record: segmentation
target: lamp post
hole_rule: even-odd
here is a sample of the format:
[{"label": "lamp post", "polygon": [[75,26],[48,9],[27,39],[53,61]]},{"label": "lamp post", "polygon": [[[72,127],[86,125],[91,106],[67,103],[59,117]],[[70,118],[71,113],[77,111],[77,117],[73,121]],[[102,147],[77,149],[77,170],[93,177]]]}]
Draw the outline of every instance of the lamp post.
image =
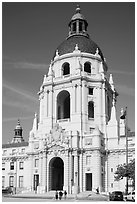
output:
[{"label": "lamp post", "polygon": [[[120,119],[124,119],[125,121],[125,131],[126,145],[126,165],[128,168],[128,123],[127,110],[127,106],[124,112],[120,117]],[[128,171],[126,168],[126,194],[128,194]]]},{"label": "lamp post", "polygon": [[75,199],[77,199],[77,180],[78,172],[75,172]]},{"label": "lamp post", "polygon": [[[128,168],[128,132],[127,119],[127,108],[126,106],[126,111],[125,124],[125,129],[126,143],[126,165]],[[127,171],[126,184],[126,192],[128,195],[128,173]],[[125,170],[128,171],[128,169]]]}]

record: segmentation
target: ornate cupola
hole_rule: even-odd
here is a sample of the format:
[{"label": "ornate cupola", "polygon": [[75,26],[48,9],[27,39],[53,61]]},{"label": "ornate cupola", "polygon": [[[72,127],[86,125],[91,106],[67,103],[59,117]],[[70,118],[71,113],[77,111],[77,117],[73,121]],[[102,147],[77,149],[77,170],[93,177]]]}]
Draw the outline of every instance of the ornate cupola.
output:
[{"label": "ornate cupola", "polygon": [[13,143],[17,143],[25,141],[24,140],[22,136],[22,132],[23,130],[20,124],[20,121],[19,118],[16,126],[14,130],[15,134],[13,139],[12,142]]},{"label": "ornate cupola", "polygon": [[71,19],[70,23],[69,24],[69,34],[68,38],[69,37],[73,35],[81,35],[88,36],[87,32],[87,28],[88,24],[85,18],[80,12],[81,11],[79,6],[77,6],[76,11],[76,12]]}]

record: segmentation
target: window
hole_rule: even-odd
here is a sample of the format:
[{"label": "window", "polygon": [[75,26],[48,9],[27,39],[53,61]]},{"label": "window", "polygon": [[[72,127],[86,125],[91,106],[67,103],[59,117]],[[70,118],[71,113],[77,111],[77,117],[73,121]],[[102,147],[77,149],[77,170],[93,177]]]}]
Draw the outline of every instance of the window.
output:
[{"label": "window", "polygon": [[70,67],[69,63],[65,62],[67,63],[64,63],[62,67],[63,69],[62,68],[63,72],[63,77],[65,75],[69,75],[70,73]]},{"label": "window", "polygon": [[6,187],[5,186],[5,176],[2,176],[2,188]]},{"label": "window", "polygon": [[84,65],[84,71],[88,73],[91,73],[91,63],[89,62],[85,62]]},{"label": "window", "polygon": [[14,187],[14,176],[10,176],[9,179],[9,185],[10,187]]},{"label": "window", "polygon": [[86,156],[86,165],[90,165],[91,163],[91,156]]},{"label": "window", "polygon": [[19,165],[19,169],[24,169],[24,162],[20,162]]},{"label": "window", "polygon": [[93,95],[93,88],[89,88],[89,95]]},{"label": "window", "polygon": [[16,149],[12,149],[12,154],[14,155],[16,153]]},{"label": "window", "polygon": [[19,187],[22,188],[23,186],[23,176],[19,176]]},{"label": "window", "polygon": [[14,162],[10,162],[10,170],[14,170]]},{"label": "window", "polygon": [[113,172],[113,168],[111,168],[111,172]]},{"label": "window", "polygon": [[3,155],[6,155],[7,154],[7,150],[3,150]]},{"label": "window", "polygon": [[88,104],[88,118],[94,118],[94,102],[92,101],[91,100]]},{"label": "window", "polygon": [[79,30],[81,33],[82,29],[82,22],[79,22]]},{"label": "window", "polygon": [[76,32],[76,23],[77,22],[73,23],[73,31]]},{"label": "window", "polygon": [[113,188],[113,183],[111,183],[111,188]]},{"label": "window", "polygon": [[2,166],[2,170],[5,170],[5,163],[3,161]]},{"label": "window", "polygon": [[39,163],[39,160],[37,159],[35,159],[35,163],[34,166],[37,167],[38,167]]},{"label": "window", "polygon": [[90,133],[92,134],[94,130],[94,128],[90,127]]}]

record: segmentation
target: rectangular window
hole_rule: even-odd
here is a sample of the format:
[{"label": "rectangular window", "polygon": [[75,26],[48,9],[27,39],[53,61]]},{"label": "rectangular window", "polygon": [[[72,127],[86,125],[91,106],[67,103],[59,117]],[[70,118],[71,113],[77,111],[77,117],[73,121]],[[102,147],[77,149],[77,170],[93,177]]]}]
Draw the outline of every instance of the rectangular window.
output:
[{"label": "rectangular window", "polygon": [[91,156],[86,156],[86,165],[90,165],[91,163]]},{"label": "rectangular window", "polygon": [[10,187],[14,187],[14,176],[10,176],[9,179],[9,185]]},{"label": "rectangular window", "polygon": [[12,154],[14,155],[16,153],[16,149],[12,149]]},{"label": "rectangular window", "polygon": [[19,169],[24,169],[24,162],[20,162],[19,165]]},{"label": "rectangular window", "polygon": [[113,172],[113,168],[111,168],[111,172]]},{"label": "rectangular window", "polygon": [[93,88],[89,88],[89,95],[93,95]]},{"label": "rectangular window", "polygon": [[10,162],[10,170],[14,170],[14,162]]},{"label": "rectangular window", "polygon": [[2,166],[2,170],[5,170],[5,163],[3,161]]},{"label": "rectangular window", "polygon": [[22,188],[23,186],[23,176],[19,176],[19,187]]},{"label": "rectangular window", "polygon": [[6,187],[5,186],[5,176],[2,176],[2,188]]},{"label": "rectangular window", "polygon": [[111,188],[113,188],[113,183],[111,183]]},{"label": "rectangular window", "polygon": [[39,163],[39,160],[37,159],[35,159],[35,163],[34,166],[37,167],[38,167]]},{"label": "rectangular window", "polygon": [[6,155],[7,154],[7,150],[3,150],[3,155]]}]

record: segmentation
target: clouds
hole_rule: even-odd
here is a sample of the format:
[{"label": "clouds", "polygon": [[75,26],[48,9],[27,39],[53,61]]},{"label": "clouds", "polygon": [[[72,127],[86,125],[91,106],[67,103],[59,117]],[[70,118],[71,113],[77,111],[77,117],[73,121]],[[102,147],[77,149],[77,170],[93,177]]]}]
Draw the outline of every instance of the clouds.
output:
[{"label": "clouds", "polygon": [[29,62],[21,61],[17,61],[13,59],[7,58],[9,57],[4,57],[3,60],[3,69],[14,69],[12,68],[17,69],[32,69],[39,70],[43,70],[47,71],[49,67],[49,64],[41,64]]}]

